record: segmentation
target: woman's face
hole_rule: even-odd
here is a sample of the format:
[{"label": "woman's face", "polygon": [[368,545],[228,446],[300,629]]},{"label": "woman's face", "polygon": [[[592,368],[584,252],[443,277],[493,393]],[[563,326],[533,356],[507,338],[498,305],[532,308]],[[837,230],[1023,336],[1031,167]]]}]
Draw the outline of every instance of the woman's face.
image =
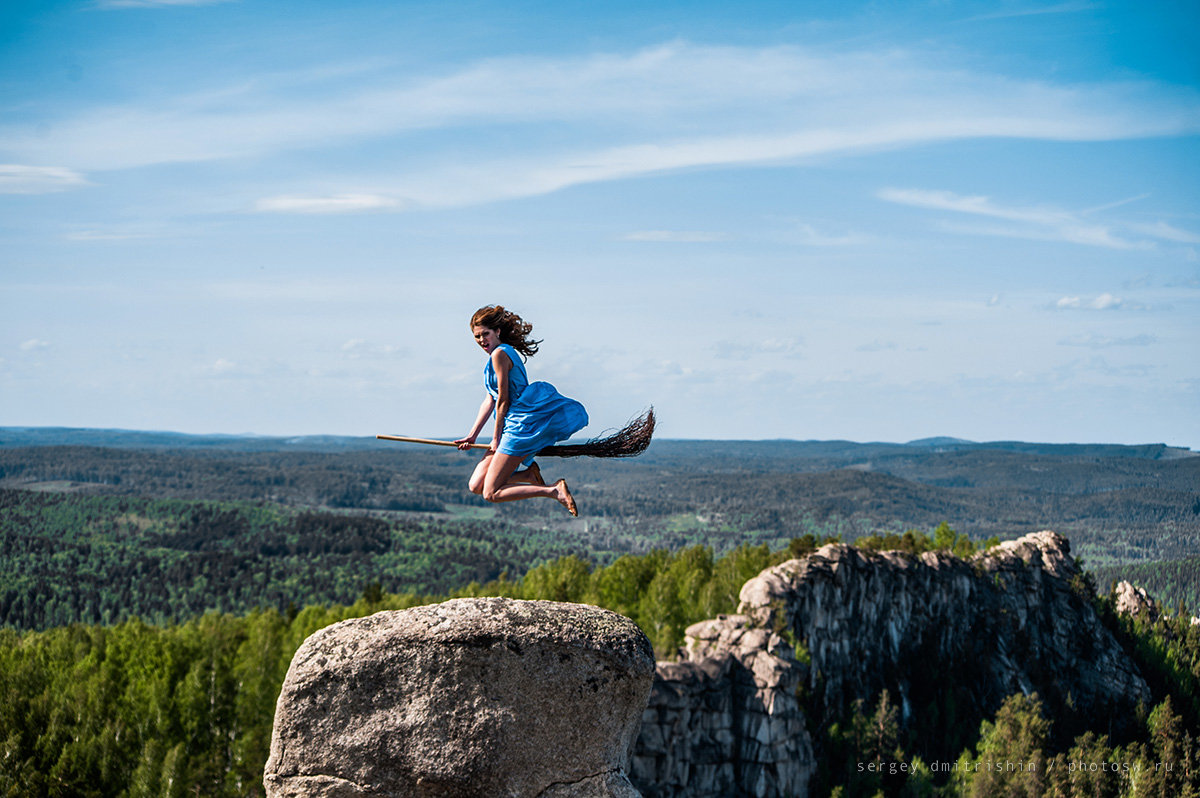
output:
[{"label": "woman's face", "polygon": [[480,325],[476,325],[472,329],[473,336],[479,345],[490,355],[501,343],[499,331],[491,328]]}]

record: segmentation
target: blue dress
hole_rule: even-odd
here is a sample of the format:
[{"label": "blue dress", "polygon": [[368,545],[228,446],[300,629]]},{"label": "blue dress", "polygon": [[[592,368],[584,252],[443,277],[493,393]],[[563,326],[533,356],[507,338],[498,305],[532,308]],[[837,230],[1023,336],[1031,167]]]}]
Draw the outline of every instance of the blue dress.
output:
[{"label": "blue dress", "polygon": [[[588,416],[582,403],[561,395],[553,385],[540,381],[530,383],[520,355],[507,343],[497,347],[507,354],[512,363],[509,373],[509,395],[512,402],[506,415],[498,453],[522,456],[526,466],[533,461],[537,452],[560,441],[565,440],[588,424]],[[490,356],[484,368],[484,382],[486,390],[495,399],[499,398],[497,378]]]}]

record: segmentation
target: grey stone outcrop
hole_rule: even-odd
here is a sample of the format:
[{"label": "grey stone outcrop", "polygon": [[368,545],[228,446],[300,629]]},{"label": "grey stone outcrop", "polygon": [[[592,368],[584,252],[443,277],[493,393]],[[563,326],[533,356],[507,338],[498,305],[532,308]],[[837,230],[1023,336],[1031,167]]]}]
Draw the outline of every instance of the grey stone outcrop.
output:
[{"label": "grey stone outcrop", "polygon": [[807,556],[766,570],[742,586],[739,613],[690,626],[682,662],[659,664],[630,773],[635,784],[649,797],[804,796],[815,765],[810,730],[833,720],[857,699],[871,703],[886,689],[900,707],[902,724],[952,683],[968,705],[961,708],[989,718],[1008,694],[1038,692],[1053,715],[1074,711],[1090,717],[1131,718],[1139,701],[1150,701],[1150,690],[1138,670],[1100,620],[1081,588],[1081,576],[1065,538],[1046,530],[1005,543],[965,560],[942,553],[869,552],[842,544],[830,544]]},{"label": "grey stone outcrop", "polygon": [[551,602],[486,598],[457,600],[338,623],[312,634],[295,654],[278,701],[270,754],[264,780],[268,795],[277,798],[306,796],[396,798],[479,796],[546,798],[637,797],[625,770],[654,675],[653,651],[645,635],[627,618],[599,608]]},{"label": "grey stone outcrop", "polygon": [[1135,586],[1127,581],[1119,581],[1114,588],[1115,609],[1119,613],[1154,621],[1159,617],[1160,611],[1157,603],[1144,588]]},{"label": "grey stone outcrop", "polygon": [[645,712],[631,770],[635,785],[647,796],[691,796],[697,798],[724,798],[728,796],[804,796],[815,767],[813,749],[799,697],[803,671],[791,649],[779,635],[755,625],[745,615],[733,615],[699,623],[687,628],[687,655],[681,662],[659,662],[650,702]]}]

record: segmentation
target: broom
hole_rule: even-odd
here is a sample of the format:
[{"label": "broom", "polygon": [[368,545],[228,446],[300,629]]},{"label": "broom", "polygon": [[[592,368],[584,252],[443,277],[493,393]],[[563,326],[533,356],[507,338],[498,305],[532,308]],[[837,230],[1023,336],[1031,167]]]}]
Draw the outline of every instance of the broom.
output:
[{"label": "broom", "polygon": [[[569,457],[578,457],[582,456],[607,458],[634,457],[645,451],[651,441],[656,421],[652,406],[643,413],[612,434],[595,438],[580,444],[566,444],[549,446],[538,452],[536,456]],[[458,446],[453,441],[378,434],[375,438],[383,440],[446,446]],[[471,449],[488,449],[488,444],[470,444]]]}]

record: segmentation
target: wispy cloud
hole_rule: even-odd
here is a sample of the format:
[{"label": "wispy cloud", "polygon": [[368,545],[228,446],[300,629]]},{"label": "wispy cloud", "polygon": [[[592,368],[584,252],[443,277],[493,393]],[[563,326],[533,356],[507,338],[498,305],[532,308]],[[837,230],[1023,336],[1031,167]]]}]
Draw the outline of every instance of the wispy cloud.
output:
[{"label": "wispy cloud", "polygon": [[1070,218],[1068,214],[1061,211],[1045,208],[1008,208],[996,205],[989,197],[980,195],[966,196],[947,191],[912,189],[886,188],[877,191],[877,196],[885,201],[918,207],[994,217],[1010,220],[1031,222],[1041,224],[1055,224]]},{"label": "wispy cloud", "polygon": [[262,212],[313,214],[333,214],[402,209],[406,204],[397,198],[374,194],[339,194],[328,196],[279,196],[260,199],[255,205],[255,210]]},{"label": "wispy cloud", "polygon": [[1003,10],[971,17],[966,21],[980,21],[1056,14],[1077,13],[1092,10],[1100,7],[1100,4],[1086,0],[1078,0],[1043,6],[1028,6]]},{"label": "wispy cloud", "polygon": [[63,191],[88,185],[87,181],[82,174],[64,167],[44,167],[15,164],[0,164],[0,193],[19,194],[37,194]]},{"label": "wispy cloud", "polygon": [[873,240],[870,236],[859,233],[850,232],[840,235],[823,232],[818,230],[810,224],[801,224],[797,226],[798,240],[801,245],[816,247],[836,247],[855,246],[867,243]]},{"label": "wispy cloud", "polygon": [[1095,333],[1088,333],[1064,337],[1058,341],[1059,345],[1103,349],[1117,347],[1148,346],[1157,342],[1157,336],[1146,334],[1116,338]]},{"label": "wispy cloud", "polygon": [[109,242],[142,239],[152,237],[147,233],[97,230],[82,230],[68,233],[64,236],[65,240],[80,242]]},{"label": "wispy cloud", "polygon": [[150,8],[169,8],[176,7],[210,5],[231,2],[235,0],[97,0],[95,7],[103,9]]},{"label": "wispy cloud", "polygon": [[251,380],[272,377],[289,377],[299,375],[301,371],[278,360],[258,360],[249,363],[224,357],[219,357],[215,360],[198,366],[196,373],[203,378],[239,380]]},{"label": "wispy cloud", "polygon": [[1123,300],[1109,293],[1104,293],[1091,299],[1085,299],[1079,296],[1063,296],[1055,303],[1054,307],[1059,310],[1074,310],[1078,309],[1091,310],[1116,310],[1125,306]]},{"label": "wispy cloud", "polygon": [[1135,364],[1114,365],[1108,362],[1103,356],[1094,355],[1082,360],[1075,360],[1061,365],[1054,369],[1055,379],[1059,382],[1071,382],[1081,378],[1086,379],[1091,376],[1100,375],[1125,379],[1130,378],[1142,378],[1149,377],[1155,371],[1156,367],[1150,364]]},{"label": "wispy cloud", "polygon": [[1105,203],[1101,205],[1089,208],[1081,212],[1081,215],[1087,215],[1120,207],[1149,198],[1151,195],[1146,193],[1136,195]]},{"label": "wispy cloud", "polygon": [[804,339],[798,335],[790,337],[777,337],[755,340],[725,340],[717,342],[713,346],[715,357],[723,359],[743,360],[760,355],[797,359],[804,356]]},{"label": "wispy cloud", "polygon": [[342,353],[349,359],[384,358],[403,354],[407,354],[408,350],[404,347],[387,344],[376,344],[363,339],[356,338],[346,341],[340,348]]},{"label": "wispy cloud", "polygon": [[[1099,210],[1124,204],[1124,201],[1083,211],[1073,211],[1047,206],[1029,207],[1002,205],[983,195],[963,195],[948,191],[892,188],[883,188],[875,196],[887,202],[957,214],[997,219],[1009,223],[1005,225],[985,225],[944,222],[942,228],[959,233],[1057,241],[1120,250],[1147,249],[1154,245],[1152,241],[1145,240],[1145,236],[1168,240],[1187,241],[1187,233],[1160,222],[1156,225],[1113,223],[1104,224],[1088,221],[1086,217]],[[1141,233],[1142,238],[1129,236],[1125,230]]]},{"label": "wispy cloud", "polygon": [[1173,226],[1165,222],[1160,221],[1153,224],[1131,224],[1130,228],[1144,235],[1167,241],[1191,244],[1200,244],[1200,234],[1193,233]]},{"label": "wispy cloud", "polygon": [[205,373],[211,376],[224,376],[245,375],[249,373],[235,362],[226,358],[219,358],[204,368]]},{"label": "wispy cloud", "polygon": [[731,238],[728,234],[720,232],[697,231],[659,230],[643,230],[629,233],[621,236],[621,240],[630,241],[679,243],[703,243],[727,241]]},{"label": "wispy cloud", "polygon": [[897,350],[898,346],[894,341],[882,341],[876,339],[869,343],[857,346],[855,351],[869,353]]},{"label": "wispy cloud", "polygon": [[[374,69],[350,79],[329,68],[231,87],[203,87],[173,100],[86,108],[46,129],[9,124],[0,128],[0,149],[28,162],[67,163],[74,169],[101,170],[230,158],[268,158],[287,152],[370,143],[389,152],[385,194],[427,205],[458,205],[546,193],[573,185],[682,169],[800,162],[807,158],[981,137],[1092,141],[1200,132],[1200,98],[1194,90],[1147,83],[1056,85],[932,65],[907,51],[827,53],[795,47],[711,47],[675,42],[634,52],[553,58],[514,57],[484,60],[438,76]],[[458,143],[476,134],[482,140],[497,124],[530,130],[525,148],[492,149],[482,144],[466,151],[444,147],[414,153],[409,146],[413,133],[454,129]],[[324,197],[278,197],[261,201],[274,210],[335,209],[345,190]],[[549,124],[556,130],[551,141],[537,135]],[[458,186],[448,177],[467,177]]]}]

